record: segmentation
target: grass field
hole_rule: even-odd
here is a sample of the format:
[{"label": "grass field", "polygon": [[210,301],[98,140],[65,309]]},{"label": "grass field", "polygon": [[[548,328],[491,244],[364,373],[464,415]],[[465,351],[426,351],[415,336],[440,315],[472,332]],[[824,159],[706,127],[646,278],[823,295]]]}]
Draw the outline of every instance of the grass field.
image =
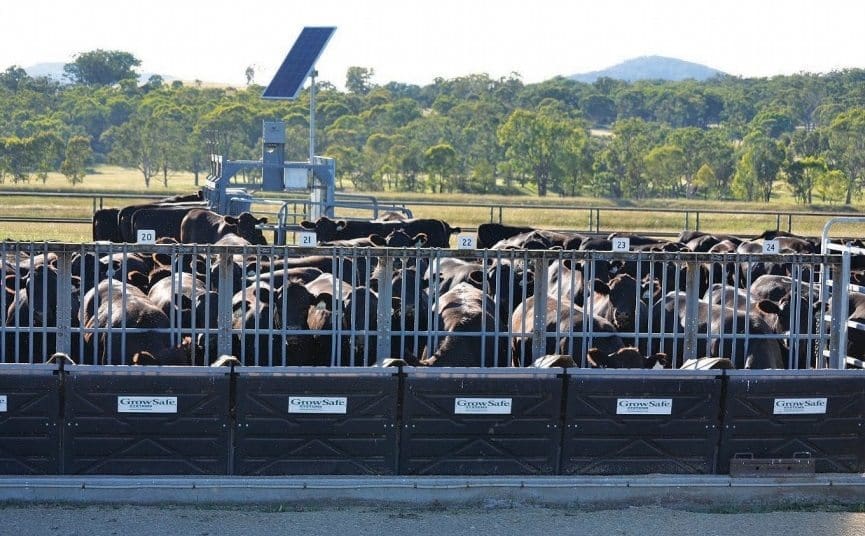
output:
[{"label": "grass field", "polygon": [[[686,228],[695,229],[698,216],[700,229],[731,233],[754,234],[779,227],[786,230],[789,223],[787,213],[796,213],[792,221],[792,232],[817,236],[831,213],[865,215],[865,207],[860,200],[852,206],[796,204],[781,184],[777,195],[770,204],[729,201],[711,201],[676,199],[656,199],[637,201],[584,197],[573,198],[524,196],[501,196],[466,194],[411,194],[379,191],[374,194],[381,203],[406,203],[417,217],[440,218],[456,226],[473,227],[485,222],[501,220],[507,224],[559,229],[674,233]],[[139,194],[167,196],[195,191],[196,187],[192,173],[169,174],[167,188],[159,176],[146,188],[138,170],[99,165],[82,183],[73,187],[61,174],[50,174],[45,184],[33,181],[25,184],[0,184],[0,217],[19,216],[90,219],[94,209],[100,206],[120,207],[140,201],[133,199],[74,197],[83,194]],[[75,224],[0,222],[0,239],[79,242],[91,240],[90,224]],[[865,237],[865,225],[838,229],[848,235]],[[363,216],[361,212],[344,211],[346,215]],[[263,197],[275,198],[278,194],[262,193]],[[725,214],[712,214],[711,211],[725,211]],[[432,207],[422,203],[436,203]]]}]

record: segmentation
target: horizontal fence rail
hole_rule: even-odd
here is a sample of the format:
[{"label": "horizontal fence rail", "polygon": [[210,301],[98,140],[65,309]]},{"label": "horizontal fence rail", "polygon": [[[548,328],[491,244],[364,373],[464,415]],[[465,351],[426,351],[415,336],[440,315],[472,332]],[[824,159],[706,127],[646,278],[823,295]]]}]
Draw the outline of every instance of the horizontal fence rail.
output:
[{"label": "horizontal fence rail", "polygon": [[633,368],[703,366],[706,357],[727,360],[719,365],[740,368],[843,368],[840,345],[845,346],[847,325],[835,309],[846,303],[847,286],[833,287],[830,295],[822,282],[850,274],[850,257],[834,255],[703,254],[687,253],[359,248],[235,247],[200,245],[35,244],[0,242],[0,273],[7,289],[0,296],[2,362],[38,364],[59,351],[76,363],[92,365],[211,365],[224,355],[234,356],[244,366],[374,366],[399,358],[409,365],[494,368],[539,366],[564,356],[580,367]]},{"label": "horizontal fence rail", "polygon": [[[835,212],[780,211],[732,211],[720,209],[664,209],[636,207],[600,207],[567,204],[505,203],[486,204],[425,201],[396,202],[379,200],[372,196],[361,196],[337,193],[337,206],[349,211],[356,209],[358,217],[377,217],[381,211],[394,210],[411,214],[438,208],[469,208],[486,216],[484,221],[516,224],[525,219],[523,212],[542,210],[549,213],[560,213],[577,224],[570,230],[594,233],[605,233],[621,231],[621,218],[634,216],[645,221],[658,221],[654,227],[642,229],[634,227],[633,232],[657,233],[658,228],[668,229],[667,234],[683,230],[696,230],[711,229],[716,232],[734,232],[744,227],[742,222],[729,229],[724,226],[733,221],[745,220],[745,227],[756,233],[771,229],[802,233],[807,229],[818,228],[826,218],[845,217],[849,213]],[[90,199],[92,207],[89,212],[82,209],[79,215],[63,218],[33,217],[28,214],[0,214],[0,222],[65,223],[91,223],[94,212],[105,207],[108,201],[155,200],[164,198],[165,194],[134,194],[103,192],[84,192],[58,193],[22,190],[0,190],[3,196],[24,198],[35,197],[50,199]],[[260,199],[256,197],[244,198],[246,203],[256,204],[256,214],[270,216],[273,222],[281,222],[288,231],[295,230],[301,220],[313,213],[313,203],[308,196],[285,195],[278,198]],[[260,205],[276,201],[287,208],[270,210]],[[463,229],[469,230],[471,225],[462,225]]]}]

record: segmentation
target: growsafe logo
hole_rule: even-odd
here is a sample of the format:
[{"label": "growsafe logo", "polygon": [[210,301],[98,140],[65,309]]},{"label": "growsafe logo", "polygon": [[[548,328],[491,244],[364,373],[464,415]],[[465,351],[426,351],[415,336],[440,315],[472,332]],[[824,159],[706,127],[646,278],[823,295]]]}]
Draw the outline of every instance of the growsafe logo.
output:
[{"label": "growsafe logo", "polygon": [[177,413],[177,397],[134,396],[119,396],[117,401],[118,405],[117,411],[120,413]]},{"label": "growsafe logo", "polygon": [[774,407],[773,414],[778,415],[807,414],[825,414],[827,410],[827,398],[780,398],[774,400]]},{"label": "growsafe logo", "polygon": [[622,415],[671,415],[672,409],[672,399],[617,399],[616,413]]},{"label": "growsafe logo", "polygon": [[511,414],[512,406],[512,398],[456,398],[454,405],[454,414]]}]

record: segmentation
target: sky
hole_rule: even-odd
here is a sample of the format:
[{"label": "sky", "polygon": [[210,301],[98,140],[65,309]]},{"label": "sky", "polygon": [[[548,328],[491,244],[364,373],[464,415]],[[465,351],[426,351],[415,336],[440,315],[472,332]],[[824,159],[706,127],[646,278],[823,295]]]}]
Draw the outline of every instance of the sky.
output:
[{"label": "sky", "polygon": [[737,76],[757,77],[804,72],[824,73],[843,68],[865,68],[865,0],[597,0],[590,2],[579,0],[439,0],[424,2],[409,0],[245,0],[150,0],[141,3],[118,0],[1,0],[0,9],[0,69],[49,62],[72,63],[75,54],[99,49],[128,51],[143,62],[138,71],[182,79],[244,85],[246,67],[255,68],[255,82],[266,86],[304,26],[335,26],[337,30],[316,64],[320,81],[328,81],[343,89],[347,69],[353,65],[374,70],[373,83],[399,82],[426,85],[438,77],[449,78],[484,73],[495,79],[518,73],[524,83],[537,83],[551,78],[602,69],[637,56],[662,55],[699,63]]}]

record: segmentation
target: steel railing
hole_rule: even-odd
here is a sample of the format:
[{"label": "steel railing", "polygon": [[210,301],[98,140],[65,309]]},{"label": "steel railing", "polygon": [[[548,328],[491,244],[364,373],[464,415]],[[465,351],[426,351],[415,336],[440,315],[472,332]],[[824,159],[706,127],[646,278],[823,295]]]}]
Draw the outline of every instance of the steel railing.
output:
[{"label": "steel railing", "polygon": [[[635,347],[643,357],[663,353],[669,366],[679,367],[687,360],[711,355],[729,358],[741,368],[748,359],[767,360],[775,368],[843,368],[840,354],[849,324],[836,314],[827,315],[825,276],[836,279],[849,271],[849,258],[842,255],[782,255],[547,251],[441,250],[370,248],[225,247],[190,245],[39,244],[7,242],[0,244],[1,273],[7,288],[0,298],[4,316],[0,334],[3,361],[35,363],[58,351],[84,364],[130,364],[137,355],[138,361],[210,364],[223,355],[234,355],[247,365],[372,365],[397,357],[414,364],[473,366],[526,366],[545,354],[568,354],[581,366],[588,366],[592,347],[606,356],[624,347]],[[752,290],[761,273],[779,268],[790,275],[775,282],[787,291],[787,329],[769,328],[776,315],[759,309],[766,306]],[[831,287],[831,304],[846,304],[847,286]],[[828,347],[830,361],[820,358]]]}]

